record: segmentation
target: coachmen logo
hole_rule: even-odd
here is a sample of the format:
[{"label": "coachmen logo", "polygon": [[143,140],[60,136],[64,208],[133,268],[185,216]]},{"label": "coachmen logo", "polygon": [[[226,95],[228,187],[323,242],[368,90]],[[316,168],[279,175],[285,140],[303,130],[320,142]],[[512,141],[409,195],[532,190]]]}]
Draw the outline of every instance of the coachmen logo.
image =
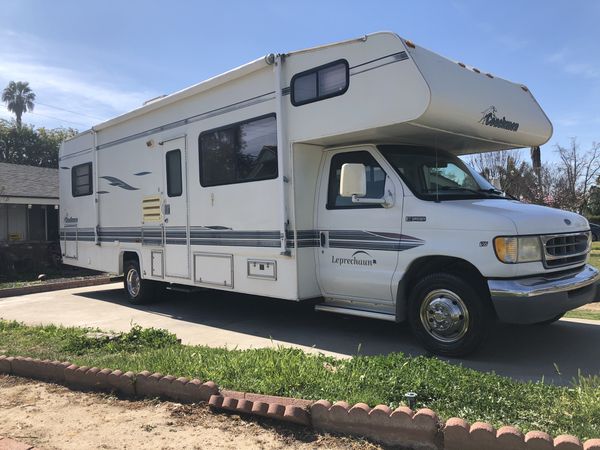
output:
[{"label": "coachmen logo", "polygon": [[69,216],[69,214],[67,213],[64,218],[64,223],[67,224],[77,224],[78,222],[78,218]]},{"label": "coachmen logo", "polygon": [[483,115],[479,121],[479,123],[484,125],[503,129],[516,132],[519,127],[519,123],[507,120],[504,116],[500,118],[496,116],[497,110],[495,106],[491,105],[489,108],[482,112]]},{"label": "coachmen logo", "polygon": [[345,265],[364,266],[372,266],[376,264],[376,260],[368,253],[365,251],[360,250],[355,252],[350,258],[343,258],[332,256],[332,263],[337,264],[341,266]]}]

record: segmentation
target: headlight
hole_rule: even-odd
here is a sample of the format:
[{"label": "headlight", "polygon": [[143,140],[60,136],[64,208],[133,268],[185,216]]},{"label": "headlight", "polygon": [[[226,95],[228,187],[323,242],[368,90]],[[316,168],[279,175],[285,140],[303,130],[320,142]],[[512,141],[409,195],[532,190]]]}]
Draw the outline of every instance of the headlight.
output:
[{"label": "headlight", "polygon": [[542,257],[542,251],[540,239],[536,236],[528,236],[526,237],[498,237],[494,239],[494,247],[496,255],[501,262],[511,264],[528,262],[541,261]]}]

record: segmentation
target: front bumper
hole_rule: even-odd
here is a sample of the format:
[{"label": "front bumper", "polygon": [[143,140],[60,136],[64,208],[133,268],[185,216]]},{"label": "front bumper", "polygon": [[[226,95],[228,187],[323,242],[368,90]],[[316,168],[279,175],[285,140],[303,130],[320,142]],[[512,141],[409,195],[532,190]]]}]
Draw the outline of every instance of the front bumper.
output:
[{"label": "front bumper", "polygon": [[496,279],[488,280],[488,285],[492,301],[498,317],[500,321],[519,324],[531,324],[549,320],[568,311],[586,304],[600,300],[600,272],[587,263],[579,272],[564,274],[557,276],[546,275],[521,279]]}]

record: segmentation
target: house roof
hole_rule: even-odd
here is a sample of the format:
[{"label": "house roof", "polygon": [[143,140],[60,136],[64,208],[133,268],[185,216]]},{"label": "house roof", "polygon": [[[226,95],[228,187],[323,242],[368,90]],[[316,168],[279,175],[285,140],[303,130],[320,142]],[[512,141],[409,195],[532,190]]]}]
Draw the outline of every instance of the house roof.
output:
[{"label": "house roof", "polygon": [[40,198],[59,198],[58,169],[22,165],[5,163],[0,163],[0,197],[17,197]]}]

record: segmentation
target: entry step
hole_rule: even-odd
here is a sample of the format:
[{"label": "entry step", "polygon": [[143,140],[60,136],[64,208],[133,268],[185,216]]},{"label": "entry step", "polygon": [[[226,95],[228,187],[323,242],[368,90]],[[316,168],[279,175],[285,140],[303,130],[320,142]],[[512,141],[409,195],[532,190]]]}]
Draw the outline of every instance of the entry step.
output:
[{"label": "entry step", "polygon": [[371,318],[390,321],[396,321],[395,315],[391,314],[382,313],[362,310],[358,309],[327,305],[325,304],[319,304],[315,306],[315,310],[318,311],[328,312],[342,314],[355,316]]}]

